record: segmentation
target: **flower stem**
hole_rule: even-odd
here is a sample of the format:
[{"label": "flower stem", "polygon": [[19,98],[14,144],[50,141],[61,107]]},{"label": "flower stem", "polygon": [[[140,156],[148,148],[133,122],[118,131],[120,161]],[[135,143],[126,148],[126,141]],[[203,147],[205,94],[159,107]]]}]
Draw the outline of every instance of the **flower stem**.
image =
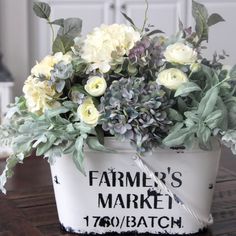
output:
[{"label": "flower stem", "polygon": [[47,19],[49,25],[50,25],[52,36],[52,46],[55,38],[55,34],[53,26],[50,20],[50,18]]},{"label": "flower stem", "polygon": [[148,0],[145,0],[146,6],[145,12],[144,21],[141,31],[142,34],[143,32],[145,29],[145,28],[148,18],[147,14],[148,12],[149,7]]}]

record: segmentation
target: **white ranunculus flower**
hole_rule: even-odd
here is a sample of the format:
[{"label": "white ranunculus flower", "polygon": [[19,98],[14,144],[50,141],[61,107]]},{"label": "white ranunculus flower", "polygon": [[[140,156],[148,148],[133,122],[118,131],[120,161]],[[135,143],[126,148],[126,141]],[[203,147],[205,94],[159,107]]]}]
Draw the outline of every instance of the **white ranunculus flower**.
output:
[{"label": "white ranunculus flower", "polygon": [[158,74],[157,83],[166,87],[172,90],[176,90],[180,85],[186,82],[188,82],[188,79],[186,74],[180,70],[175,68],[171,68],[162,71]]},{"label": "white ranunculus flower", "polygon": [[87,98],[78,108],[77,112],[80,119],[85,123],[89,125],[96,126],[100,115],[93,102],[91,98]]},{"label": "white ranunculus flower", "polygon": [[107,85],[106,81],[103,77],[97,76],[90,76],[84,88],[91,96],[97,97],[103,95],[107,87]]},{"label": "white ranunculus flower", "polygon": [[170,45],[167,47],[164,53],[164,56],[167,62],[176,63],[186,65],[194,63],[197,61],[197,53],[194,49],[184,43],[178,42],[177,43]]},{"label": "white ranunculus flower", "polygon": [[47,81],[41,81],[34,77],[30,76],[29,76],[25,82],[24,87],[23,85],[23,90],[26,101],[27,107],[29,111],[40,115],[44,113],[46,109],[48,109],[60,106],[60,103],[55,101],[54,98],[58,96],[58,95],[53,87],[49,85]]},{"label": "white ranunculus flower", "polygon": [[132,27],[121,24],[113,24],[111,25],[103,25],[99,28],[95,28],[91,33],[87,35],[86,39],[84,41],[84,45],[82,49],[82,58],[89,63],[91,63],[90,69],[93,70],[98,68],[102,73],[107,73],[110,69],[110,64],[113,59],[121,57],[128,54],[130,50],[140,38],[140,33],[134,30]]}]

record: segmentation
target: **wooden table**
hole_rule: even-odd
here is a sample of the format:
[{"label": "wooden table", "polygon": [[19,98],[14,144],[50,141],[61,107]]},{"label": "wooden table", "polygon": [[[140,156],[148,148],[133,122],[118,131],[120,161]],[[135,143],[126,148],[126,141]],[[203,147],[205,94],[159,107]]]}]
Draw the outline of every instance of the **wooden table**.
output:
[{"label": "wooden table", "polygon": [[[73,235],[64,232],[60,228],[55,202],[49,167],[46,160],[36,157],[32,157],[25,161],[24,165],[20,165],[16,168],[15,175],[9,182],[7,185],[8,193],[6,196],[0,193],[0,236],[37,236],[48,235],[52,236],[61,235]],[[212,211],[214,218],[214,223],[207,232],[197,234],[196,236],[236,236],[236,157],[232,157],[231,153],[228,150],[224,149],[222,155],[221,164],[216,187],[212,209]],[[0,169],[1,171],[4,164],[4,160],[0,160]]]}]

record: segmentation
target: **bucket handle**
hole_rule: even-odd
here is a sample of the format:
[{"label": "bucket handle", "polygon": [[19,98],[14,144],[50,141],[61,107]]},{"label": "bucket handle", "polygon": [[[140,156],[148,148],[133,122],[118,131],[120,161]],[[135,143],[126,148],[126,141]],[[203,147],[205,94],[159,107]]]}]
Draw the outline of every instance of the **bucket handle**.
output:
[{"label": "bucket handle", "polygon": [[136,153],[136,155],[132,158],[138,167],[152,179],[157,185],[156,190],[162,190],[167,194],[179,205],[190,215],[195,219],[201,228],[204,228],[212,224],[213,222],[213,218],[211,214],[209,215],[208,219],[199,215],[199,213],[186,203],[185,203],[162,182],[154,173],[148,166],[140,156]]}]

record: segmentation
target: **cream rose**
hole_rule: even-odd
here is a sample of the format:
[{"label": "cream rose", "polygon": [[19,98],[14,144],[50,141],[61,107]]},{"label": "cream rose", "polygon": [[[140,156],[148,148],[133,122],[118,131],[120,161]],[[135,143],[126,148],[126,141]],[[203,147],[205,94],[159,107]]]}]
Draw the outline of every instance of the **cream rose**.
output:
[{"label": "cream rose", "polygon": [[171,45],[170,45],[167,47],[164,53],[164,56],[167,62],[182,64],[186,65],[191,64],[197,61],[197,53],[194,49],[183,43],[179,42],[176,43]]},{"label": "cream rose", "polygon": [[23,90],[26,101],[27,107],[29,111],[37,114],[40,115],[44,113],[46,109],[48,109],[60,106],[60,103],[55,101],[55,99],[58,95],[52,86],[49,85],[47,81],[41,81],[36,78],[31,77],[30,75],[25,82],[24,87],[23,85]]},{"label": "cream rose", "polygon": [[162,85],[172,90],[176,90],[180,85],[188,81],[187,75],[180,70],[178,69],[172,68],[161,71],[158,75],[157,80],[156,80],[158,84]]},{"label": "cream rose", "polygon": [[100,115],[93,102],[91,98],[87,98],[78,108],[77,112],[79,117],[80,117],[81,121],[82,121],[87,124],[94,126],[96,126]]},{"label": "cream rose", "polygon": [[90,70],[99,69],[103,74],[109,71],[111,67],[110,64],[114,57],[117,58],[121,57],[128,53],[129,51],[135,44],[140,38],[140,33],[134,30],[132,27],[121,24],[113,24],[111,25],[103,25],[99,28],[95,28],[91,33],[87,35],[86,39],[84,41],[84,45],[82,49],[82,58],[86,61],[91,64]]},{"label": "cream rose", "polygon": [[96,76],[92,76],[88,79],[87,83],[84,88],[91,96],[97,97],[103,95],[107,87],[107,85],[106,80],[102,77]]}]

